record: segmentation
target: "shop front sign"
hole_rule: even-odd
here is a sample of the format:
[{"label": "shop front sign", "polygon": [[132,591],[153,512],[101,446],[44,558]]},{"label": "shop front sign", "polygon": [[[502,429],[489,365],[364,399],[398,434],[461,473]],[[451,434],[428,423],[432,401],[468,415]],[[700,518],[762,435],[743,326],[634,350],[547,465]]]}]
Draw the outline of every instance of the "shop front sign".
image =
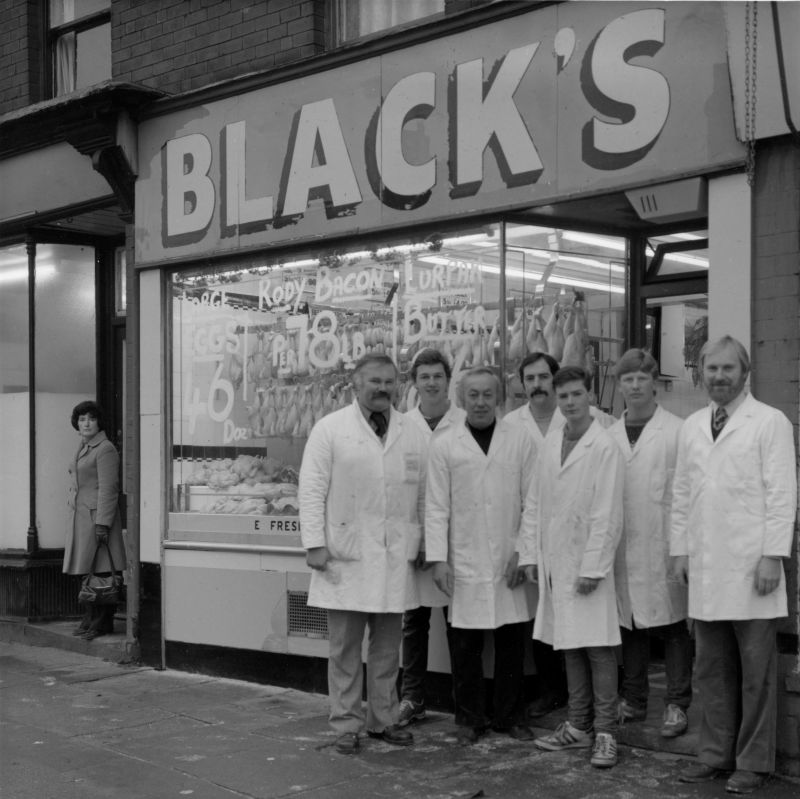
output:
[{"label": "shop front sign", "polygon": [[[589,192],[598,193],[721,168],[743,161],[743,148],[734,136],[722,10],[712,3],[574,3],[559,4],[294,80],[151,119],[141,124],[136,219],[136,259],[137,265],[394,227],[476,213],[540,205]],[[340,291],[360,290],[343,284]]]}]

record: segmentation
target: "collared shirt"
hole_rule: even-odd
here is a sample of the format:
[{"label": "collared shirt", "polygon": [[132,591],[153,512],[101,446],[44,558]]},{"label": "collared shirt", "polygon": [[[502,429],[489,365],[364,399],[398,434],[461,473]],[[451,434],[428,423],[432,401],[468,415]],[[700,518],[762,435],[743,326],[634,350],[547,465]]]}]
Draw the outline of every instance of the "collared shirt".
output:
[{"label": "collared shirt", "polygon": [[[732,417],[735,412],[743,403],[748,393],[745,389],[739,395],[726,405],[722,406],[726,411],[728,421]],[[716,410],[720,406],[712,400],[711,403],[712,419]]]}]

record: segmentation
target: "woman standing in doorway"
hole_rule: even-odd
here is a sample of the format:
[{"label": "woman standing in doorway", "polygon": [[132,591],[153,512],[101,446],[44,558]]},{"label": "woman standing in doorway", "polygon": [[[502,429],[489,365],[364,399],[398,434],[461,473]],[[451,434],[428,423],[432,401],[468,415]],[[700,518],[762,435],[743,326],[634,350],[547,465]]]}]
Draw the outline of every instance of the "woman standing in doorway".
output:
[{"label": "woman standing in doorway", "polygon": [[[112,565],[109,560],[109,550],[113,561],[113,569],[118,572],[124,570],[126,561],[119,509],[119,454],[104,432],[103,411],[94,401],[83,401],[72,410],[71,423],[80,435],[80,446],[69,467],[70,481],[68,502],[71,510],[66,536],[63,571],[68,574],[87,575],[92,569],[92,562],[97,550],[97,558],[94,570],[96,574],[111,574]],[[116,609],[114,605],[85,607],[84,616],[73,634],[88,640],[113,632],[113,622]]]}]

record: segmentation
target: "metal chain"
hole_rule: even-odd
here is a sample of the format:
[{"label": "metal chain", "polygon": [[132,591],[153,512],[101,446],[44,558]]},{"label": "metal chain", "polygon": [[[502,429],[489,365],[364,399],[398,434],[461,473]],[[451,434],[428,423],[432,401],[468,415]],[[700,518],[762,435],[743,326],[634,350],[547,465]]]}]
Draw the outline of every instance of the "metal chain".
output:
[{"label": "metal chain", "polygon": [[746,170],[748,185],[753,186],[755,175],[756,147],[757,60],[758,1],[745,3],[745,106],[744,137],[747,149],[746,160]]}]

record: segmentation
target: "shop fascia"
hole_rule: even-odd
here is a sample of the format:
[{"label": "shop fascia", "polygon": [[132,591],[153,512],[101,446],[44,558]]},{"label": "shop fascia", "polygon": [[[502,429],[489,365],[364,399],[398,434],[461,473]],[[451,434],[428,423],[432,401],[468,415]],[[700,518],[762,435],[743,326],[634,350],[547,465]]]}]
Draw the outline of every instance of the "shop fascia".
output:
[{"label": "shop fascia", "polygon": [[[439,159],[448,156],[449,197],[454,200],[479,194],[483,182],[484,150],[491,148],[507,188],[534,185],[546,168],[513,95],[534,68],[553,70],[552,56],[534,42],[508,50],[485,79],[483,58],[456,64],[449,76],[447,142],[431,133],[433,154],[425,163],[409,163],[403,153],[403,128],[410,120],[425,120],[437,109],[437,73],[430,71],[412,73],[392,85],[370,119],[364,119],[364,170],[371,193],[385,206],[397,210],[412,210],[427,204],[444,170],[438,169]],[[248,173],[248,159],[264,156],[248,147],[246,119],[231,122],[220,129],[219,174],[212,173],[212,142],[205,133],[193,133],[168,140],[163,151],[165,207],[162,242],[168,248],[202,241],[219,207],[222,238],[299,222],[314,199],[323,199],[328,218],[352,215],[365,198],[366,187],[359,184],[333,96],[302,105],[295,113],[276,193],[252,198],[245,197],[245,177]],[[668,80],[655,69],[632,64],[627,60],[629,53],[655,53],[665,42],[665,10],[653,8],[622,15],[603,27],[583,57],[581,91],[597,115],[586,119],[580,159],[589,166],[608,170],[623,169],[645,157],[663,130],[669,114],[670,96]],[[565,28],[557,38],[555,55],[563,62],[574,49],[574,32]],[[608,123],[597,116],[623,106],[625,119]]]}]

